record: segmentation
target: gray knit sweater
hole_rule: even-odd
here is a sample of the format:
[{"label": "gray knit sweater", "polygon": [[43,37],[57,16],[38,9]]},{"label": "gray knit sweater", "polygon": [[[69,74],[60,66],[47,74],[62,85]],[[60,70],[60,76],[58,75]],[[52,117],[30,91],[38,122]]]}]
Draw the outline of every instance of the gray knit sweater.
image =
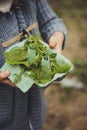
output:
[{"label": "gray knit sweater", "polygon": [[[24,93],[23,93],[17,88],[12,88],[5,84],[0,83],[0,130],[30,130],[31,125],[32,126],[32,130],[40,130],[41,127],[43,122],[46,108],[43,96],[43,89],[41,89],[36,86],[31,88],[28,92]],[[63,32],[64,35],[66,35],[66,29],[61,19],[57,18],[57,17],[52,10],[48,5],[46,1],[47,0],[21,0],[22,6],[21,4],[20,8],[15,9],[17,8],[12,7],[11,10],[12,13],[4,13],[0,12],[0,68],[4,63],[5,59],[3,55],[3,51],[7,48],[2,48],[2,43],[7,40],[15,36],[24,29],[28,27],[31,24],[35,22],[39,23],[38,24],[38,28],[31,31],[30,33],[32,34],[37,33],[35,34],[40,33],[45,41],[47,42],[49,38],[54,32],[59,31]]]}]

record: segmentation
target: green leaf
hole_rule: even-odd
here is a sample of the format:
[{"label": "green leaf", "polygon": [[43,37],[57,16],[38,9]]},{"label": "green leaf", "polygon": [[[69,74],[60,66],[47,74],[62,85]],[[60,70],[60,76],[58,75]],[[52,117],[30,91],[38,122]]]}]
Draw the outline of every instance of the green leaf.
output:
[{"label": "green leaf", "polygon": [[71,62],[66,58],[60,54],[56,53],[54,49],[50,49],[50,47],[45,43],[41,40],[40,39],[37,35],[32,35],[34,36],[27,37],[26,41],[25,39],[24,41],[12,46],[12,47],[5,51],[6,62],[4,66],[0,69],[3,70],[10,70],[11,74],[9,77],[16,85],[19,88],[24,92],[28,90],[32,85],[36,83],[39,87],[45,87],[49,84],[55,80],[59,80],[63,78],[64,78],[65,75],[71,70],[72,66]]}]

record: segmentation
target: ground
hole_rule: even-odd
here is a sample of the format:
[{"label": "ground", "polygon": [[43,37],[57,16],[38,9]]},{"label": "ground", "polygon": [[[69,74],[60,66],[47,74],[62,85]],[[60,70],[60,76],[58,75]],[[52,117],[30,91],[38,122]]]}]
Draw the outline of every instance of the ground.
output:
[{"label": "ground", "polygon": [[87,96],[87,57],[86,59],[87,53],[87,46],[86,42],[87,36],[86,31],[87,33],[87,12],[86,5],[87,1],[86,0],[80,1],[82,0],[72,0],[74,1],[68,0],[66,1],[62,0],[58,2],[57,0],[50,0],[50,4],[56,13],[57,14],[62,18],[63,18],[65,24],[66,24],[68,32],[65,49],[63,51],[63,55],[70,59],[72,62],[74,66],[74,71],[67,76],[66,78],[71,78],[75,76],[79,79],[78,83],[80,81],[84,83],[84,85],[82,88],[78,89],[74,86],[70,88],[66,86],[62,86],[59,82],[54,83],[47,88],[45,92],[45,96],[47,104],[47,111],[46,115],[45,122],[41,130],[87,130],[87,100],[86,102]]}]

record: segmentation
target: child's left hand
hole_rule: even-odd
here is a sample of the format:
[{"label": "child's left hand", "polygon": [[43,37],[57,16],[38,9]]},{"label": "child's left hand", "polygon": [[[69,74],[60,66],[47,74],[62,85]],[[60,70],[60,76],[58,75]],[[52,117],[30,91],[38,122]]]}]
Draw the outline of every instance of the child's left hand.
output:
[{"label": "child's left hand", "polygon": [[50,38],[48,42],[50,47],[50,48],[54,48],[55,49],[60,53],[62,52],[62,45],[64,40],[64,36],[62,32],[55,32]]}]

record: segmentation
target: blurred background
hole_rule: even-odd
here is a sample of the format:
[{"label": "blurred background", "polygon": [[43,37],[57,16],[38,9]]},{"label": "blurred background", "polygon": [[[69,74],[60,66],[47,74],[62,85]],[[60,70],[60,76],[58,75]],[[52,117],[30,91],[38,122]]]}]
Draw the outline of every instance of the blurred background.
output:
[{"label": "blurred background", "polygon": [[66,44],[65,48],[63,51],[63,55],[70,59],[74,65],[74,70],[70,73],[60,82],[56,82],[51,85],[50,86],[50,87],[46,89],[45,94],[47,105],[47,110],[45,122],[42,129],[40,130],[87,130],[87,83],[87,0],[49,0],[50,5],[59,17],[62,18],[67,28],[68,32]]}]

